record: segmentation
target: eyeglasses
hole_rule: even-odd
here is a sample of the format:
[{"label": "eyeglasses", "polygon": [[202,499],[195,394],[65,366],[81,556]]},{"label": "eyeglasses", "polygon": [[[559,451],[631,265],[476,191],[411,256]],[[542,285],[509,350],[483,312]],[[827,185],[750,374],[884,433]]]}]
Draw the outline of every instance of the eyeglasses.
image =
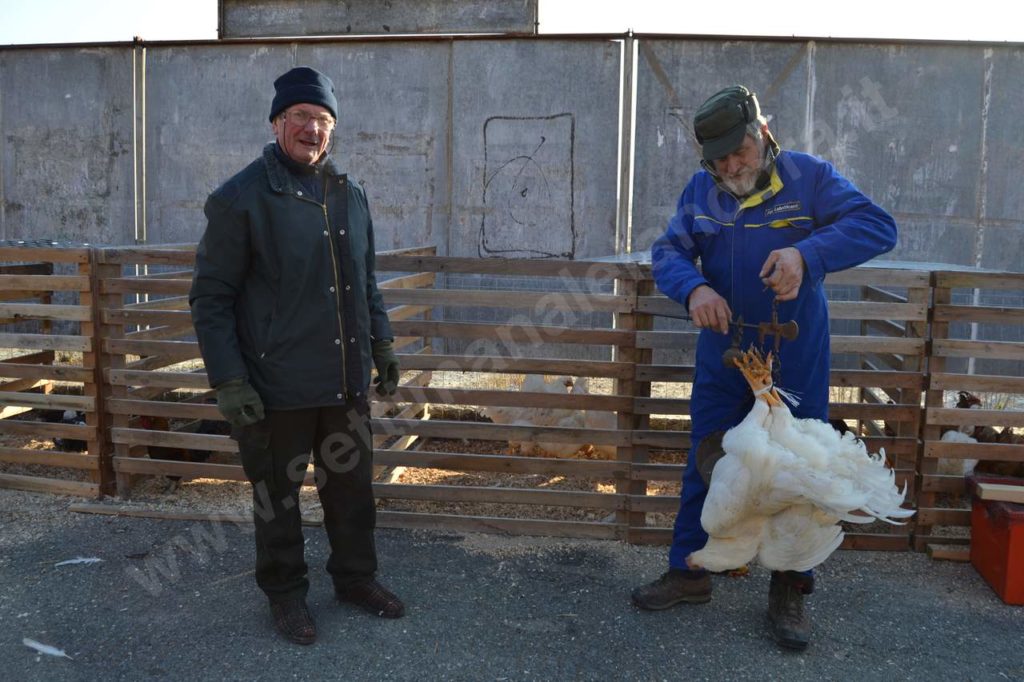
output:
[{"label": "eyeglasses", "polygon": [[331,131],[335,126],[335,120],[329,114],[312,114],[304,110],[289,110],[282,113],[281,116],[293,124],[299,127],[304,127],[312,120],[321,130]]}]

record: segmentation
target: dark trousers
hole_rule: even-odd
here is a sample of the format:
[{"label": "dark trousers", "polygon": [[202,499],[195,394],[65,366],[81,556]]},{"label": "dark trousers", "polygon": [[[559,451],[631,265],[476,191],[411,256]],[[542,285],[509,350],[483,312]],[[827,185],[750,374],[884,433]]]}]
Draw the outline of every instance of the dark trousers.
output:
[{"label": "dark trousers", "polygon": [[309,586],[298,497],[311,451],[314,459],[315,479],[331,549],[326,569],[338,589],[372,577],[377,567],[374,539],[375,507],[372,489],[372,443],[368,404],[361,402],[340,406],[276,411],[268,410],[264,421],[235,430],[243,467],[253,487],[257,584],[272,601],[306,596]]}]

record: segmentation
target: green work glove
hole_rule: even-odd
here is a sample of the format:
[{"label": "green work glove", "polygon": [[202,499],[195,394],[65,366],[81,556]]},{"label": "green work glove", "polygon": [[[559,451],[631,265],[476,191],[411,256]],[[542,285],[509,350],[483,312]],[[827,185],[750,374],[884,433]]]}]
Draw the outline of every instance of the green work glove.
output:
[{"label": "green work glove", "polygon": [[265,415],[263,403],[259,395],[251,385],[245,379],[234,379],[223,383],[216,387],[218,409],[230,424],[237,427],[247,426],[263,420]]},{"label": "green work glove", "polygon": [[376,391],[380,396],[390,396],[395,393],[399,380],[399,362],[393,350],[391,340],[384,339],[372,342],[372,354],[374,363],[377,370]]}]

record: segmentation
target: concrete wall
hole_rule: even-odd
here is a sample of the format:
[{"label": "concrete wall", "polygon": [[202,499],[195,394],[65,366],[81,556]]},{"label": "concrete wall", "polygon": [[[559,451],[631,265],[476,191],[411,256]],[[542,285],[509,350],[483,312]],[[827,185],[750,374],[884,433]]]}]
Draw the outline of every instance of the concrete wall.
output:
[{"label": "concrete wall", "polygon": [[348,0],[341,2],[334,0],[219,0],[220,17],[219,34],[220,38],[251,37],[343,35],[351,34],[522,33],[534,33],[537,19],[538,0]]},{"label": "concrete wall", "polygon": [[[150,242],[197,241],[205,224],[201,211],[207,194],[260,155],[263,146],[273,138],[268,118],[275,78],[294,65],[307,64],[326,72],[334,79],[341,114],[332,154],[369,192],[379,250],[447,241],[446,179],[449,173],[445,151],[449,45],[439,43],[348,43],[344,45],[208,45],[185,48],[157,48],[148,50],[147,145],[147,208]],[[190,78],[189,97],[181,97],[181,84]]]},{"label": "concrete wall", "polygon": [[612,42],[473,41],[456,44],[453,68],[453,157],[455,168],[452,191],[454,210],[448,251],[452,256],[574,258],[602,256],[614,252],[616,195],[618,103],[620,46]]},{"label": "concrete wall", "polygon": [[0,49],[0,239],[42,239],[112,243],[132,242],[134,232],[132,55],[130,50],[109,48]]},{"label": "concrete wall", "polygon": [[450,45],[443,43],[404,43],[397,45],[367,43],[340,50],[333,46],[315,46],[298,49],[296,63],[323,64],[328,73],[340,74],[338,91],[341,118],[333,156],[365,187],[373,216],[378,250],[425,245],[444,245],[449,231],[448,179],[451,173],[450,140],[448,118]]},{"label": "concrete wall", "polygon": [[[378,250],[431,244],[452,255],[559,257],[601,256],[613,251],[617,154],[615,131],[618,125],[619,45],[609,42],[481,41],[462,42],[350,42],[331,44],[212,45],[147,49],[147,239],[155,244],[198,240],[205,223],[200,213],[207,194],[255,158],[272,135],[267,121],[275,77],[294,65],[307,64],[329,73],[335,81],[341,115],[332,154],[366,188],[374,218]],[[188,97],[181,96],[184,82],[188,82]]]},{"label": "concrete wall", "polygon": [[[587,258],[614,252],[621,40],[495,39],[283,41],[0,49],[0,236],[131,244],[135,239],[134,160],[145,161],[145,219],[139,235],[152,243],[195,241],[205,227],[201,207],[210,191],[257,156],[271,135],[267,119],[274,78],[293,65],[310,63],[333,76],[342,112],[333,155],[368,189],[381,249],[430,243],[453,255]],[[1024,197],[1017,179],[1024,162],[1024,139],[1017,129],[1024,112],[1024,48],[1014,46],[684,39],[638,40],[631,249],[643,252],[663,229],[683,186],[698,165],[689,130],[693,111],[708,94],[731,82],[744,82],[756,90],[783,146],[823,155],[896,216],[903,231],[893,258],[1024,271]],[[145,106],[145,146],[133,147],[133,105]],[[133,100],[133,58],[145,80],[146,97]]]},{"label": "concrete wall", "polygon": [[807,49],[804,44],[706,41],[645,41],[639,41],[637,60],[633,222],[631,245],[634,251],[647,250],[656,237],[663,232],[684,186],[699,166],[699,153],[692,134],[693,111],[713,92],[732,83],[745,83],[757,92],[763,109],[777,114],[769,125],[783,132],[783,137],[804,138],[804,101],[808,95],[804,62]]},{"label": "concrete wall", "polygon": [[268,117],[273,88],[265,85],[292,66],[292,47],[285,45],[261,46],[233,46],[205,45],[201,47],[148,48],[146,56],[146,241],[150,243],[196,242],[205,224],[202,210],[206,197],[223,182],[257,157],[263,144],[272,139]]},{"label": "concrete wall", "polygon": [[754,89],[782,146],[819,155],[833,162],[837,168],[896,217],[901,229],[899,244],[888,259],[939,262],[1020,271],[1024,269],[1024,194],[1013,187],[1024,158],[1024,137],[1013,131],[1024,114],[1024,50],[1014,46],[998,47],[926,44],[827,43],[800,41],[641,41],[638,58],[633,249],[645,250],[662,230],[699,158],[689,130],[694,109],[718,88],[740,82]]}]

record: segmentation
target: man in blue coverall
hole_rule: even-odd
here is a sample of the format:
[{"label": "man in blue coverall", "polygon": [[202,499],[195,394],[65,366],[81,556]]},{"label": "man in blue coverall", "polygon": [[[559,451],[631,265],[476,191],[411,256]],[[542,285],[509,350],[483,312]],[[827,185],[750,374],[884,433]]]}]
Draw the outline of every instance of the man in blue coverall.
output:
[{"label": "man in blue coverall", "polygon": [[[703,603],[711,599],[712,585],[708,572],[689,570],[686,559],[708,541],[699,519],[708,488],[698,462],[709,450],[720,452],[720,434],[739,423],[752,407],[754,398],[741,372],[724,364],[721,356],[733,343],[732,321],[769,322],[775,304],[779,322],[796,321],[800,330],[797,339],[781,342],[776,382],[784,389],[799,396],[800,404],[792,409],[796,417],[827,420],[830,359],[828,313],[823,281],[826,274],[855,266],[894,248],[897,232],[893,219],[826,162],[810,155],[779,149],[760,113],[757,97],[743,86],[732,86],[713,95],[695,112],[694,131],[701,148],[703,169],[690,178],[665,233],[652,246],[653,275],[660,291],[687,307],[699,333],[691,406],[692,438],[669,558],[669,570],[656,581],[633,590],[633,602],[643,609],[660,610],[682,603]],[[813,589],[813,576],[809,573],[772,572],[767,619],[773,636],[782,647],[800,650],[807,646],[810,628],[802,597]],[[756,331],[743,328],[742,349],[758,342]]]}]

